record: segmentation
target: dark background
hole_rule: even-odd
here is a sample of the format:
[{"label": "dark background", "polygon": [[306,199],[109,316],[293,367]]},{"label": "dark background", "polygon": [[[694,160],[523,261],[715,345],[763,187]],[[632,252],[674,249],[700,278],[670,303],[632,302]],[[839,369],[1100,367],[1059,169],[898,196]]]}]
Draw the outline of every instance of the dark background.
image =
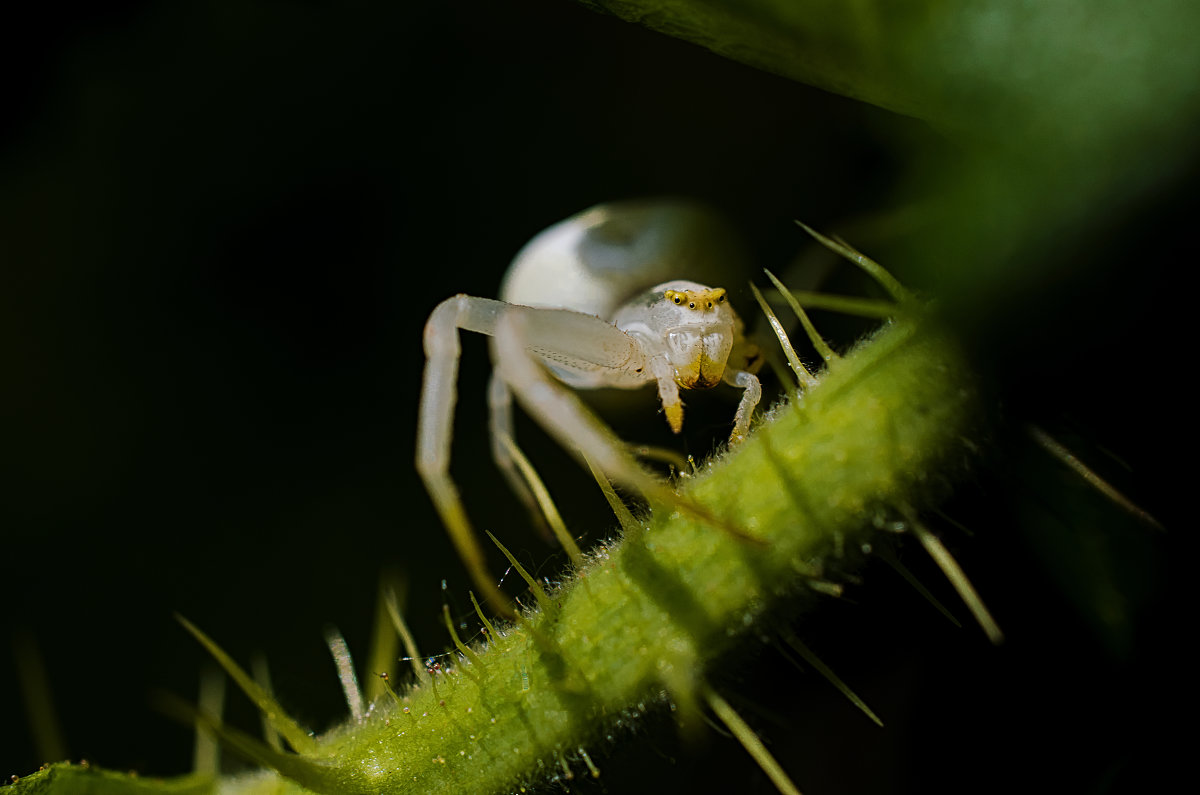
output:
[{"label": "dark background", "polygon": [[[282,701],[304,722],[323,729],[344,712],[321,629],[335,623],[363,658],[381,569],[404,570],[417,642],[432,653],[447,645],[437,618],[443,596],[461,613],[468,583],[412,470],[421,327],[435,302],[456,292],[493,296],[509,258],[536,230],[601,200],[665,194],[696,196],[726,211],[743,233],[758,264],[780,269],[811,246],[790,219],[849,233],[887,262],[886,220],[908,200],[901,186],[949,143],[923,125],[777,78],[565,2],[473,3],[415,9],[389,4],[214,2],[40,10],[3,31],[6,121],[0,131],[0,352],[3,356],[3,638],[39,647],[71,757],[154,775],[188,770],[192,736],[149,707],[155,688],[192,698],[206,655],[172,620],[173,610],[191,618],[241,661],[265,651]],[[975,355],[994,388],[996,455],[945,509],[976,532],[971,538],[934,519],[1010,637],[994,650],[973,625],[956,631],[880,563],[867,567],[865,585],[798,625],[802,634],[889,724],[875,728],[822,681],[753,640],[719,667],[717,684],[760,731],[805,793],[987,791],[1016,786],[1092,792],[1135,790],[1167,775],[1182,612],[1178,549],[1191,435],[1185,412],[1183,319],[1194,302],[1178,282],[1197,254],[1190,236],[1194,174],[1184,174],[1104,231],[1104,246],[1075,253],[1089,279],[1051,278],[1014,323],[1014,343],[988,342]],[[592,749],[605,776],[580,791],[774,791],[736,742],[713,733],[699,745],[682,745],[663,712],[634,741]],[[483,431],[486,348],[467,341],[454,468],[472,515],[550,577],[559,555],[535,536],[491,469]],[[1043,423],[1176,531],[1165,536],[1123,520],[1021,440],[1025,420]],[[589,479],[526,423],[521,435],[576,531],[594,540],[612,524]],[[0,773],[28,774],[39,765],[9,652],[0,655]],[[696,409],[681,445],[702,454],[725,429],[732,403],[716,395]],[[630,438],[669,442],[648,392],[637,416],[618,426]],[[910,543],[903,559],[965,619],[942,579]],[[257,723],[244,698],[231,692],[228,719],[252,729]]]}]

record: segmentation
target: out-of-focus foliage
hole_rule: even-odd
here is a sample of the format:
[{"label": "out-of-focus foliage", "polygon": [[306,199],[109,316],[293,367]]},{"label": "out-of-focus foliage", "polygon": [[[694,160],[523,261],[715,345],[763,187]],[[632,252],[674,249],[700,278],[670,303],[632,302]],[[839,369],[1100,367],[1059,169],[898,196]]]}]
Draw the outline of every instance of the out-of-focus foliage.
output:
[{"label": "out-of-focus foliage", "polygon": [[[946,308],[991,356],[1015,366],[1000,378],[1019,378],[1029,355],[1057,357],[1097,331],[1089,322],[1137,333],[1119,321],[1123,306],[1095,304],[1079,324],[1056,326],[1057,339],[1044,334],[1064,301],[1085,305],[1107,279],[1129,282],[1135,294],[1157,277],[1137,256],[1179,256],[1141,241],[1138,213],[1195,176],[1200,108],[1200,52],[1192,32],[1200,28],[1200,5],[1182,0],[1129,3],[1113,0],[919,2],[795,0],[583,0],[587,4],[774,73],[922,119],[944,137],[944,146],[931,156],[912,158],[896,201],[914,203],[908,239],[887,262],[937,293]],[[1147,604],[1161,570],[1148,540],[1094,496],[1069,487],[1040,453],[1014,452],[1013,469],[1023,484],[1016,518],[1035,555],[1113,652],[1125,655],[1133,642],[1135,606]],[[1116,356],[1095,373],[1096,387],[1132,393],[1123,406],[1136,418],[1155,399],[1123,374],[1123,362]],[[1171,212],[1186,219],[1189,207],[1177,204]],[[1147,347],[1170,343],[1163,340],[1145,340]],[[1122,249],[1132,258],[1114,261]]]},{"label": "out-of-focus foliage", "polygon": [[1164,182],[1195,158],[1195,128],[1200,119],[1200,53],[1192,33],[1200,27],[1200,5],[1183,0],[1153,0],[1143,3],[1102,0],[919,2],[800,0],[584,0],[589,4],[754,66],[927,121],[951,141],[940,163],[922,165],[934,173],[912,174],[913,187],[940,198],[927,219],[939,232],[924,236],[909,256],[942,296],[965,296],[969,313],[978,313],[981,298],[1027,290],[1055,255]]},{"label": "out-of-focus foliage", "polygon": [[[540,228],[598,201],[674,192],[704,198],[735,216],[763,264],[779,270],[807,244],[792,217],[841,234],[921,288],[975,332],[975,365],[993,381],[1001,414],[1076,428],[1089,463],[1113,449],[1133,467],[1105,472],[1174,527],[1194,489],[1174,462],[1190,404],[1172,348],[1194,301],[1173,280],[1197,258],[1194,219],[1199,6],[1186,0],[1042,2],[764,2],[590,3],[757,67],[907,115],[843,101],[557,0],[511,4],[292,4],[216,0],[184,4],[116,3],[71,16],[29,5],[46,19],[0,29],[17,122],[0,130],[0,351],[9,493],[3,501],[4,633],[28,629],[39,644],[72,757],[155,775],[186,770],[191,737],[145,707],[148,687],[191,693],[203,656],[171,622],[176,609],[215,631],[240,658],[265,650],[282,700],[320,728],[344,711],[318,629],[335,621],[355,650],[365,649],[377,567],[392,562],[411,574],[414,630],[426,650],[445,643],[437,601],[467,586],[410,467],[422,321],[435,302],[457,291],[488,294],[519,245]],[[806,637],[878,710],[889,727],[881,733],[770,651],[749,650],[725,667],[728,688],[809,792],[981,790],[1038,784],[1063,791],[1097,789],[1114,779],[1142,792],[1169,769],[1161,710],[1174,701],[1175,575],[1194,559],[1155,560],[1146,535],[1089,500],[1025,464],[1024,439],[1001,424],[999,463],[946,509],[977,532],[972,541],[949,539],[1009,635],[1003,650],[947,628],[879,567],[867,574],[860,609],[835,603],[805,626]],[[617,747],[602,767],[610,791],[743,787],[758,774],[734,743],[685,746],[666,717],[646,741]],[[455,464],[467,499],[534,565],[550,559],[496,480],[484,443],[462,436]],[[606,509],[587,478],[529,433],[530,449],[580,534]],[[4,774],[29,772],[42,762],[17,709],[4,722]],[[468,346],[459,427],[483,426],[484,353]],[[628,438],[672,444],[650,402],[621,430]],[[755,686],[783,675],[805,690],[789,703]],[[702,455],[713,430],[696,421],[683,446]],[[230,723],[253,728],[258,717],[231,698]],[[0,676],[11,704],[22,696],[0,653]],[[1064,512],[1088,523],[1055,532]]]}]

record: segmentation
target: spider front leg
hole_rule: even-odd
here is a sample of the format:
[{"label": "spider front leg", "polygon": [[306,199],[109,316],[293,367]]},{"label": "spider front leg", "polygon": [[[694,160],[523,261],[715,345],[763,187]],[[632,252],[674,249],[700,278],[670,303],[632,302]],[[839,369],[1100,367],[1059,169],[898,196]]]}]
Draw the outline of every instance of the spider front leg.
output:
[{"label": "spider front leg", "polygon": [[[506,430],[511,440],[511,421],[506,403],[510,389],[516,394],[524,409],[570,451],[580,450],[613,477],[631,486],[640,483],[648,488],[656,479],[640,467],[625,445],[584,407],[562,383],[582,388],[636,384],[647,379],[645,357],[638,343],[624,332],[599,317],[569,310],[509,305],[497,319],[492,348],[498,384],[492,386],[494,428]],[[534,484],[522,483],[517,493],[528,493]],[[551,377],[540,363],[552,366],[558,378]],[[566,424],[571,428],[565,435],[553,430]],[[512,476],[524,480],[523,473],[513,471]],[[503,456],[512,463],[507,449]]]},{"label": "spider front leg", "polygon": [[[590,412],[576,396],[552,378],[530,352],[535,352],[560,364],[581,364],[560,348],[551,350],[538,344],[534,337],[541,337],[548,329],[543,318],[521,313],[506,313],[496,320],[494,350],[496,370],[513,391],[522,407],[551,435],[586,464],[588,460],[615,482],[638,491],[648,499],[669,505],[754,544],[757,540],[713,516],[709,511],[679,496],[665,483],[639,465],[626,446],[613,432]],[[597,350],[618,347],[622,338],[629,339],[624,333],[612,326],[599,322],[592,330],[595,335],[586,343],[576,338],[585,347],[595,345]],[[641,372],[641,366],[629,371],[633,363],[612,362],[607,368],[616,373]]]},{"label": "spider front leg", "polygon": [[[732,445],[742,441],[748,434],[753,412],[760,400],[762,392],[759,380],[752,372],[727,366],[722,375],[721,380],[744,391],[735,415],[734,427],[729,440]],[[658,396],[670,428],[675,433],[681,433],[683,421],[683,406],[674,368],[666,357],[658,356],[651,359],[648,367],[657,385]]]},{"label": "spider front leg", "polygon": [[660,356],[651,360],[649,367],[657,386],[658,396],[669,426],[674,434],[681,433],[683,422],[683,406],[675,376],[674,370],[666,357]]},{"label": "spider front leg", "polygon": [[761,399],[761,386],[758,378],[753,374],[747,371],[727,369],[722,377],[725,382],[744,390],[734,420],[734,427],[730,437],[730,443],[735,444],[743,441],[748,433],[753,411]]},{"label": "spider front leg", "polygon": [[[518,358],[528,359],[534,352],[577,374],[636,373],[641,355],[633,340],[600,318],[566,310],[533,308],[459,294],[439,304],[428,319],[423,338],[427,358],[420,405],[416,467],[460,556],[481,593],[494,599],[500,611],[513,615],[511,605],[488,573],[485,555],[470,522],[449,471],[459,352],[459,329],[494,335],[501,318],[520,323],[523,329]],[[502,448],[501,436],[511,438],[511,421],[506,405],[508,393],[502,382],[491,389],[495,448]],[[621,482],[638,482],[631,471],[639,469],[627,453],[620,449],[621,465],[604,455],[605,465],[622,473]],[[532,500],[527,483],[522,482],[516,489],[523,499]],[[500,459],[501,467],[513,465],[511,454],[505,448]],[[507,474],[514,483],[522,476],[516,471]],[[601,449],[593,444],[588,450]]]},{"label": "spider front leg", "polygon": [[550,543],[553,536],[541,507],[525,477],[519,469],[510,448],[517,449],[513,424],[511,391],[497,372],[493,372],[488,387],[489,431],[493,460],[513,491],[525,506],[543,539]]},{"label": "spider front leg", "polygon": [[498,301],[472,297],[460,294],[444,301],[435,308],[426,324],[423,338],[426,357],[419,412],[416,467],[459,555],[483,597],[491,598],[498,611],[507,615],[514,615],[509,599],[499,589],[487,569],[486,558],[468,518],[457,488],[449,474],[454,409],[457,396],[456,381],[461,350],[458,336],[459,328],[491,334],[496,318],[506,305]]}]

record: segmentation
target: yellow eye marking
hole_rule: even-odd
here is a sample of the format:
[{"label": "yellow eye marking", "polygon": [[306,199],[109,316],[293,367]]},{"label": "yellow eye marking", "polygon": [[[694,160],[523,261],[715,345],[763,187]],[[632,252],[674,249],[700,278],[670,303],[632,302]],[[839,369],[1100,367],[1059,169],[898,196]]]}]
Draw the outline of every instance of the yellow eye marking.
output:
[{"label": "yellow eye marking", "polygon": [[677,305],[681,305],[686,301],[689,309],[713,309],[714,305],[724,303],[726,299],[726,292],[724,288],[716,288],[708,290],[686,290],[682,291],[666,290],[663,297]]}]

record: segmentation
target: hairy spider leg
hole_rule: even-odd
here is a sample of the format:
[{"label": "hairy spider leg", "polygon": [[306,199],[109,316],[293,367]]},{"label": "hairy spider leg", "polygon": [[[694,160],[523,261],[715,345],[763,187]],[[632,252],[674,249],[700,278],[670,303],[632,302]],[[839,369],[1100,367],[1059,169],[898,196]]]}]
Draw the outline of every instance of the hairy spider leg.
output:
[{"label": "hairy spider leg", "polygon": [[[512,390],[521,406],[553,437],[586,466],[594,465],[613,481],[637,491],[648,499],[669,505],[748,542],[762,543],[756,539],[675,493],[669,486],[640,465],[624,443],[570,391],[551,376],[532,354],[547,357],[547,351],[538,344],[538,339],[546,339],[549,318],[539,313],[510,311],[500,315],[495,326],[494,345],[496,369]],[[615,327],[591,317],[563,310],[546,310],[596,321],[608,331],[602,333],[611,337],[611,347],[616,349],[619,338],[628,339],[636,355],[641,356],[631,339]],[[556,351],[555,364],[564,364],[563,351]],[[628,373],[629,363],[623,362],[616,368]],[[595,367],[602,367],[598,355],[591,358]],[[598,337],[595,341],[598,350],[604,347]],[[511,307],[515,310],[528,309],[523,307]]]},{"label": "hairy spider leg", "polygon": [[513,420],[511,391],[497,372],[493,371],[488,387],[489,431],[493,460],[509,486],[526,508],[528,514],[533,520],[539,533],[546,542],[552,541],[552,533],[533,491],[517,466],[509,447],[517,448]]},{"label": "hairy spider leg", "polygon": [[490,599],[499,612],[512,616],[514,612],[510,602],[487,572],[486,558],[467,516],[457,488],[449,474],[453,416],[457,397],[456,379],[461,350],[458,335],[459,328],[491,332],[498,309],[485,300],[459,295],[444,301],[435,308],[425,326],[423,340],[426,357],[419,411],[416,468],[459,555],[484,599]]},{"label": "hairy spider leg", "polygon": [[[657,479],[641,467],[623,442],[585,407],[576,395],[558,382],[541,366],[530,352],[541,353],[533,338],[537,333],[527,314],[507,313],[498,320],[494,339],[495,363],[497,372],[513,392],[524,409],[555,439],[578,458],[581,452],[611,478],[625,485],[650,489],[663,488]],[[629,339],[625,333],[599,320],[609,333]]]},{"label": "hairy spider leg", "polygon": [[[440,303],[431,314],[424,331],[426,362],[420,405],[416,467],[459,554],[480,591],[495,602],[499,610],[511,615],[513,607],[488,574],[486,559],[449,472],[454,409],[457,398],[456,382],[461,349],[457,332],[461,329],[493,336],[501,318],[521,318],[522,342],[517,343],[517,358],[526,360],[537,373],[539,369],[525,349],[574,372],[636,373],[643,368],[641,351],[632,339],[600,318],[566,310],[533,308],[459,294]],[[640,469],[619,444],[606,440],[587,449],[597,449],[597,462],[617,480],[630,485],[657,483]],[[496,347],[494,355],[498,364],[513,356]],[[529,412],[544,426],[550,427],[535,407]],[[500,367],[505,382],[516,388]],[[566,442],[569,449],[577,442]]]},{"label": "hairy spider leg", "polygon": [[730,437],[730,442],[735,444],[743,440],[748,433],[753,411],[761,399],[761,385],[756,375],[744,370],[735,370],[728,367],[723,375],[723,379],[726,383],[742,389],[743,393],[737,410],[735,414],[734,427]]}]

